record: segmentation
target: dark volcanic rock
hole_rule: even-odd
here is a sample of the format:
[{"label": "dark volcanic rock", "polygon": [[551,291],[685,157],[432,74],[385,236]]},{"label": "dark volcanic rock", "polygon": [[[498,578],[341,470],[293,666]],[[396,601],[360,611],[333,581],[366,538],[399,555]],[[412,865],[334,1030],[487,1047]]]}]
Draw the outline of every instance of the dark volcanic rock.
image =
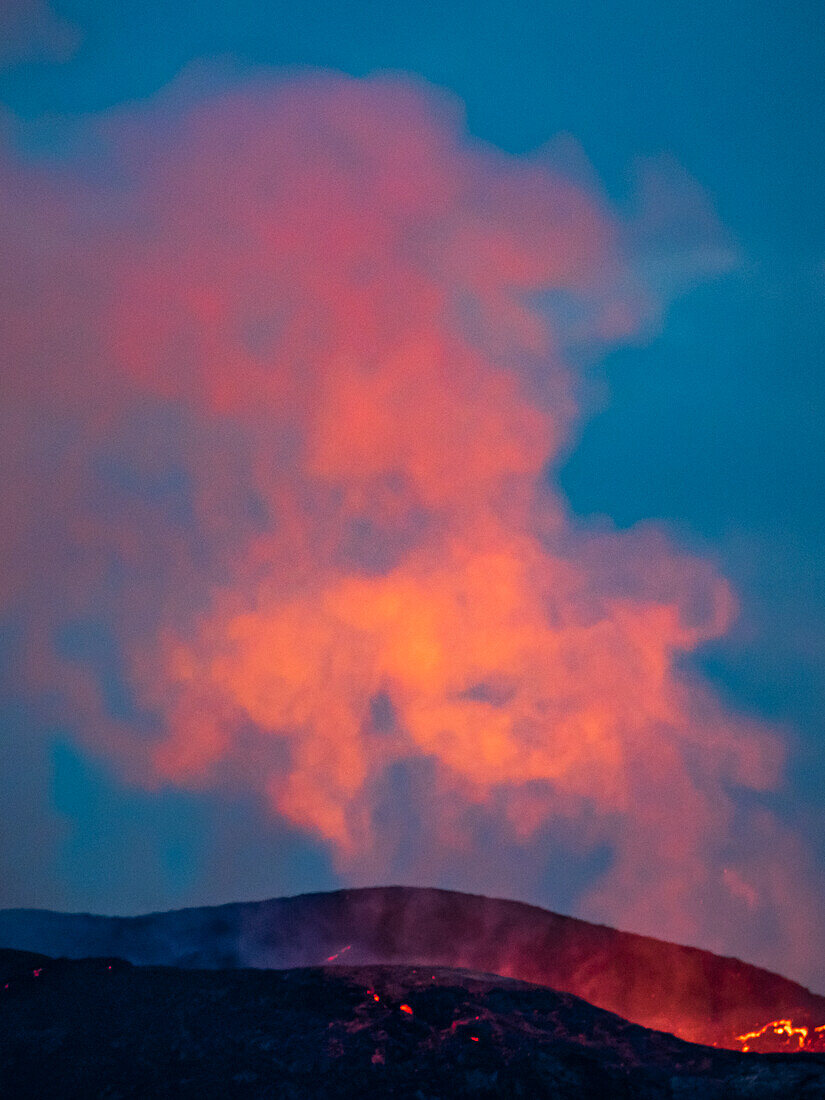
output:
[{"label": "dark volcanic rock", "polygon": [[316,965],[345,948],[341,961],[356,963],[403,963],[458,967],[510,976],[568,991],[645,1026],[670,1031],[696,1042],[735,1046],[734,1037],[782,1016],[808,1026],[825,1025],[825,999],[784,978],[736,960],[574,919],[520,903],[433,889],[388,887],[343,891],[124,918],[18,910],[0,911],[0,945],[65,956],[116,955],[135,963],[198,967],[293,967]]},{"label": "dark volcanic rock", "polygon": [[455,970],[385,966],[308,968],[293,970],[192,970],[134,966],[116,959],[59,960],[11,951],[0,951],[0,1095],[5,1098],[182,1097],[406,1097],[425,1100],[483,1096],[609,1100],[627,1097],[714,1100],[725,1098],[822,1098],[825,1094],[825,1057],[814,1055],[745,1055],[698,1046],[629,1023],[571,995],[516,981]]}]

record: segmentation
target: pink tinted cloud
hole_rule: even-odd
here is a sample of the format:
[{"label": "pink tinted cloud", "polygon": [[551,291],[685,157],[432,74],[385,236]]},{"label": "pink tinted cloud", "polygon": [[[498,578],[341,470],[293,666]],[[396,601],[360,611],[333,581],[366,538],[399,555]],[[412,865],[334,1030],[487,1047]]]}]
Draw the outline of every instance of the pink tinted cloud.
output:
[{"label": "pink tinted cloud", "polygon": [[[783,749],[779,732],[731,713],[684,665],[684,657],[729,628],[736,600],[712,564],[683,552],[654,524],[625,533],[575,522],[546,475],[577,424],[577,381],[544,295],[586,301],[593,339],[624,338],[647,325],[651,307],[618,218],[593,191],[534,160],[512,158],[466,138],[455,103],[401,79],[357,81],[320,76],[258,83],[192,103],[179,93],[99,121],[96,133],[110,148],[109,174],[41,176],[6,158],[3,232],[17,259],[2,319],[14,400],[2,443],[13,477],[1,591],[28,628],[28,684],[75,721],[79,741],[115,762],[132,783],[251,791],[277,815],[327,844],[343,877],[356,882],[394,878],[408,838],[386,824],[379,805],[398,767],[427,766],[429,798],[408,809],[416,841],[403,873],[421,882],[438,880],[457,858],[477,868],[476,890],[497,891],[503,878],[488,838],[529,853],[534,881],[541,877],[540,837],[558,826],[579,831],[583,848],[609,845],[613,862],[582,901],[583,912],[624,926],[801,967],[807,950],[798,925],[816,922],[800,844],[766,812],[748,815],[732,791],[769,792],[781,782]],[[102,610],[114,628],[139,710],[155,717],[151,736],[108,712],[98,682],[52,642],[61,620]],[[157,488],[172,465],[186,471],[187,518],[158,506]],[[111,490],[113,456],[141,491]]]}]

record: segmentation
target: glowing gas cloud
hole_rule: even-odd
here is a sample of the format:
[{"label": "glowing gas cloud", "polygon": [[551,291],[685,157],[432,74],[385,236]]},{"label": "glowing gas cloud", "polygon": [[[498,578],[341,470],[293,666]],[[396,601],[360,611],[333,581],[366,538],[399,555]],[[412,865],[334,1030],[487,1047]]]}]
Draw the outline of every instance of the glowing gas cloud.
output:
[{"label": "glowing gas cloud", "polygon": [[[573,437],[579,389],[561,318],[579,317],[577,339],[604,346],[637,335],[655,306],[642,284],[620,220],[600,197],[535,158],[513,158],[468,138],[454,102],[397,77],[358,81],[323,75],[259,80],[219,95],[196,96],[183,84],[157,100],[88,122],[71,162],[35,167],[7,152],[2,170],[3,351],[12,383],[1,444],[7,471],[2,598],[25,631],[26,688],[134,784],[253,790],[278,815],[325,843],[349,881],[442,881],[458,863],[472,868],[477,891],[537,891],[543,845],[562,832],[579,854],[604,849],[610,856],[583,893],[579,911],[629,928],[800,967],[812,918],[800,847],[754,796],[781,781],[782,749],[777,733],[730,712],[686,666],[685,655],[728,629],[735,599],[711,563],[680,551],[655,524],[623,532],[574,520],[553,485],[553,466]],[[496,852],[526,852],[535,876],[529,887],[509,880]],[[91,623],[106,635],[89,659]]]}]

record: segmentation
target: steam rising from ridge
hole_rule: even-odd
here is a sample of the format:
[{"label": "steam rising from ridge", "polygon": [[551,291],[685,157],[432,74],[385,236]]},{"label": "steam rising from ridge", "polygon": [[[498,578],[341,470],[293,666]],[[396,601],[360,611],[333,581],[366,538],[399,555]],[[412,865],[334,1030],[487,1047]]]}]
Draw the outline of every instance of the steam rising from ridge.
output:
[{"label": "steam rising from ridge", "polygon": [[[775,732],[731,713],[683,665],[683,656],[728,629],[735,599],[711,564],[681,552],[654,524],[624,533],[573,521],[549,476],[577,421],[577,378],[564,350],[571,315],[578,341],[607,346],[641,332],[654,306],[625,250],[623,226],[600,198],[537,160],[512,158],[467,139],[456,104],[397,78],[359,82],[322,76],[258,83],[191,103],[182,91],[89,124],[97,150],[75,169],[33,169],[7,155],[0,166],[0,231],[13,262],[4,266],[3,353],[13,382],[0,449],[10,475],[0,591],[10,614],[26,622],[27,689],[76,723],[77,740],[116,763],[131,783],[253,790],[273,813],[324,841],[348,881],[441,881],[459,861],[474,869],[476,890],[499,890],[507,875],[495,852],[526,851],[537,883],[544,840],[562,832],[580,852],[609,849],[608,866],[581,898],[583,915],[718,950],[738,948],[774,965],[803,967],[813,908],[800,881],[803,858],[796,839],[738,793],[771,790],[780,780],[782,750]],[[123,665],[123,687],[116,697],[78,656],[78,629],[90,619],[105,621]]]}]

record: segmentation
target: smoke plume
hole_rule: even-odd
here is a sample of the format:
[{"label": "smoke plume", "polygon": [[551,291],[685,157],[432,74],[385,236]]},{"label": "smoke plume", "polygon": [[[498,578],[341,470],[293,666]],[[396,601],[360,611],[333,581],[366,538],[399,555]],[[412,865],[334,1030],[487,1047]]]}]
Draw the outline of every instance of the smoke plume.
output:
[{"label": "smoke plume", "polygon": [[[79,744],[149,791],[169,783],[213,792],[251,791],[277,816],[325,843],[345,881],[446,882],[464,867],[475,890],[520,892],[551,904],[541,854],[562,837],[574,860],[604,854],[581,891],[580,913],[636,930],[801,969],[812,919],[800,844],[770,814],[765,795],[782,781],[780,733],[730,711],[691,669],[688,655],[729,628],[736,600],[712,563],[683,551],[654,523],[627,532],[575,520],[554,485],[554,470],[573,441],[583,389],[572,345],[604,348],[643,336],[660,301],[636,260],[627,226],[594,189],[534,158],[513,158],[469,138],[455,102],[397,77],[358,81],[322,75],[260,80],[215,96],[190,96],[185,83],[157,100],[89,121],[74,159],[37,167],[7,151],[0,166],[4,371],[11,385],[3,414],[2,600],[24,635],[22,680],[42,711],[71,724]],[[655,209],[644,225],[649,236],[662,221]]]}]

